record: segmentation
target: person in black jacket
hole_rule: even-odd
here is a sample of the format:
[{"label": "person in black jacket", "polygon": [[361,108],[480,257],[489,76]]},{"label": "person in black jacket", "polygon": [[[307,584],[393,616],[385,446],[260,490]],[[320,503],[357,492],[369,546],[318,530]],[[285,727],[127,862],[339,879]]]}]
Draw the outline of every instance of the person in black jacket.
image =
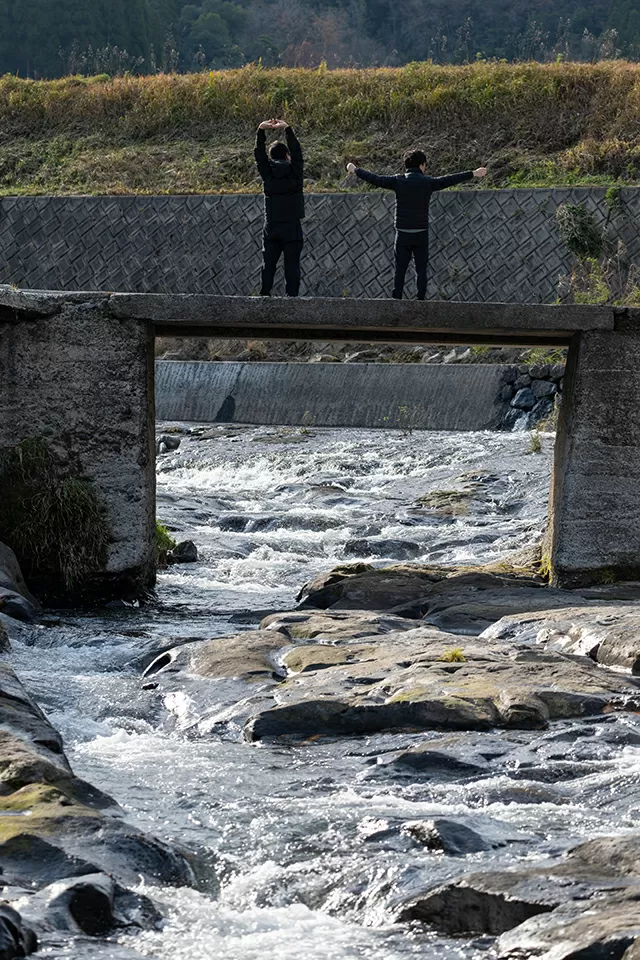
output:
[{"label": "person in black jacket", "polygon": [[414,150],[405,157],[406,174],[395,176],[381,176],[357,167],[352,163],[347,164],[347,171],[376,186],[395,191],[396,205],[395,280],[392,295],[394,299],[402,299],[406,271],[413,255],[417,277],[418,299],[424,300],[426,295],[429,246],[429,203],[433,192],[470,180],[474,177],[485,177],[487,170],[483,167],[470,171],[436,178],[425,175],[426,156],[422,150]]},{"label": "person in black jacket", "polygon": [[[298,296],[300,284],[300,261],[303,245],[303,236],[301,222],[305,215],[303,189],[303,157],[301,147],[292,129],[284,120],[264,120],[258,128],[254,153],[257,166],[263,182],[265,201],[265,219],[263,239],[263,259],[261,296],[270,296],[276,269],[281,253],[284,253],[285,284],[287,296],[293,297]],[[268,156],[266,148],[266,129],[285,130],[286,144],[278,140],[270,145]]]}]

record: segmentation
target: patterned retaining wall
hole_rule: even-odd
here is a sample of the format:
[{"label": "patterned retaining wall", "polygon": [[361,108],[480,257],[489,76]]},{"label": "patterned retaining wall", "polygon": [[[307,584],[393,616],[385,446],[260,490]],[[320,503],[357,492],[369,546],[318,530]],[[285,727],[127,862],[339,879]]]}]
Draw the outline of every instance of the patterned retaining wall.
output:
[{"label": "patterned retaining wall", "polygon": [[[25,288],[149,292],[183,292],[237,295],[257,292],[259,283],[262,201],[261,196],[188,196],[184,197],[8,198],[0,199],[0,283],[12,283]],[[635,226],[640,214],[640,188],[624,188],[619,209],[611,211],[603,189],[579,188],[546,190],[447,191],[435,196],[432,208],[430,298],[474,301],[549,302],[556,300],[558,277],[570,271],[572,261],[553,218],[559,203],[584,203],[610,235],[621,238],[632,262],[640,263],[640,234]],[[381,190],[358,194],[308,195],[302,295],[374,297],[389,296],[392,278],[393,197]],[[410,275],[407,292],[414,295],[414,279]],[[284,292],[279,279],[275,293]]]}]

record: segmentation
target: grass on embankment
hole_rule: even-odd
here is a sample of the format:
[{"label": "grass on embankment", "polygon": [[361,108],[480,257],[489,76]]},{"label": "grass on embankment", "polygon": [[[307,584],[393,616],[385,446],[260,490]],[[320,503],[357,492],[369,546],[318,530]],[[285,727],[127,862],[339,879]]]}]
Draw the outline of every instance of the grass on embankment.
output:
[{"label": "grass on embankment", "polygon": [[397,69],[341,70],[264,69],[254,66],[232,71],[187,75],[30,81],[8,76],[0,78],[0,194],[252,192],[258,188],[252,154],[254,130],[262,118],[282,114],[296,127],[304,144],[311,189],[324,190],[354,186],[344,182],[344,164],[348,158],[387,173],[400,171],[399,158],[407,147],[422,145],[429,155],[429,170],[435,174],[489,163],[490,176],[483,186],[507,186],[621,182],[640,183],[640,65],[621,62],[512,65],[482,62],[460,67],[413,64]]}]

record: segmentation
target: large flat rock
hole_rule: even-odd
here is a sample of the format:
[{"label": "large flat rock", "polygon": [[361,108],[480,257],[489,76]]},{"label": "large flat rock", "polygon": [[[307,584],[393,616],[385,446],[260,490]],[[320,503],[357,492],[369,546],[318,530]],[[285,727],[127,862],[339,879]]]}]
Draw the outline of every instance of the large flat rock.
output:
[{"label": "large flat rock", "polygon": [[[540,729],[553,720],[593,715],[616,710],[634,710],[640,703],[640,689],[634,680],[599,669],[591,660],[516,642],[452,635],[417,622],[414,629],[378,633],[382,620],[359,613],[350,618],[311,614],[309,620],[268,618],[273,627],[184,645],[161,655],[145,672],[144,684],[156,688],[181,726],[212,730],[216,723],[246,723],[246,738],[253,740],[289,735],[294,736],[356,734],[398,729],[487,730],[493,728]],[[370,635],[358,636],[363,630],[372,629]],[[302,638],[290,632],[302,631]]]}]

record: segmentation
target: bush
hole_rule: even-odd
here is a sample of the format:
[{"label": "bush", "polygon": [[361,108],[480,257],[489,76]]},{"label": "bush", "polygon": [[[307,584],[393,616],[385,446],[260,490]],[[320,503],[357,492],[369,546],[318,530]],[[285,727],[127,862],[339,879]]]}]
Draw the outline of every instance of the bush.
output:
[{"label": "bush", "polygon": [[602,234],[592,214],[590,214],[582,204],[573,205],[566,203],[559,206],[556,212],[556,220],[564,240],[571,252],[580,260],[590,259],[597,260],[602,249],[603,241]]},{"label": "bush", "polygon": [[30,437],[14,447],[0,451],[0,539],[15,551],[27,579],[72,591],[92,575],[104,571],[110,537],[105,511],[90,480],[81,476],[70,475],[57,460],[44,440]]}]

